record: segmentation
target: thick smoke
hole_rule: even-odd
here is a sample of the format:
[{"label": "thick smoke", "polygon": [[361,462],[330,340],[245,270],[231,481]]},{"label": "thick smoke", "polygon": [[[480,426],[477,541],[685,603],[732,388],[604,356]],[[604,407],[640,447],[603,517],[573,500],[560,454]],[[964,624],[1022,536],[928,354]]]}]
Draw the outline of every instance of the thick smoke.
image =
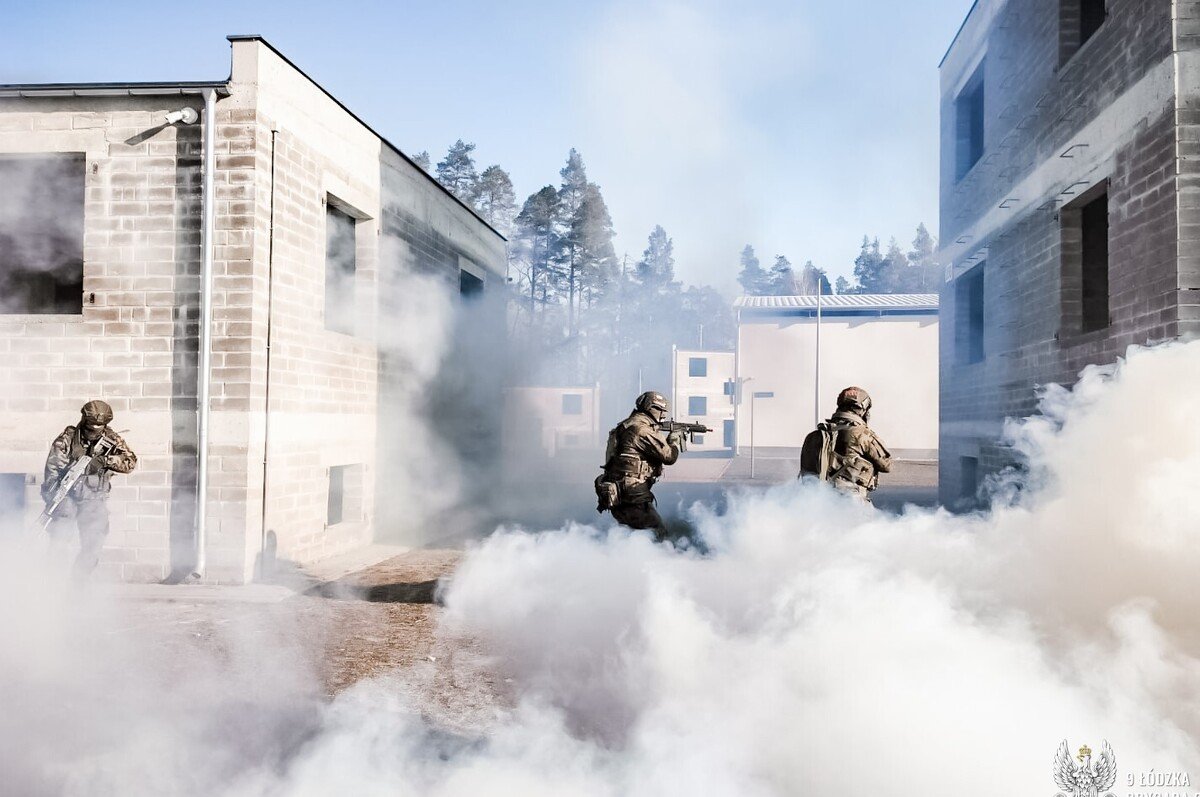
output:
[{"label": "thick smoke", "polygon": [[78,313],[82,300],[83,216],[85,180],[85,164],[82,154],[18,155],[0,155],[0,313]]},{"label": "thick smoke", "polygon": [[1113,745],[1121,776],[1151,769],[1200,773],[1200,644],[1194,622],[1200,505],[1193,483],[1199,472],[1200,342],[1132,352],[1118,370],[1089,369],[1073,391],[1047,391],[1042,415],[1009,428],[1011,445],[1032,456],[1023,486],[987,512],[965,517],[921,509],[890,516],[814,485],[795,483],[737,496],[723,516],[697,507],[692,518],[712,550],[706,557],[653,545],[645,534],[576,526],[542,533],[503,529],[472,549],[447,590],[444,636],[470,635],[488,652],[497,675],[511,680],[511,703],[474,735],[448,734],[422,720],[400,686],[413,672],[359,684],[327,705],[317,703],[304,663],[316,654],[286,622],[245,626],[221,639],[221,652],[147,650],[136,629],[120,634],[121,608],[48,587],[27,555],[10,552],[0,584],[1,764],[13,793],[304,795],[337,791],[358,794],[786,795],[795,794],[1051,794],[1051,762],[1059,742]]}]

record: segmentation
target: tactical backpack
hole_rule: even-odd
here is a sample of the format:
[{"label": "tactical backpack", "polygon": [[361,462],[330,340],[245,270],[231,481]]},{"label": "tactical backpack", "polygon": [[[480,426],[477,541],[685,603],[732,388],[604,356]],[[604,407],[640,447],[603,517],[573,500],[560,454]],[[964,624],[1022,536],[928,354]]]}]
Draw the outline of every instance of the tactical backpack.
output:
[{"label": "tactical backpack", "polygon": [[835,446],[840,428],[826,422],[821,422],[814,431],[810,432],[803,441],[801,452],[801,466],[799,476],[811,475],[823,481],[828,480],[830,476],[838,467],[837,461],[839,458],[835,451]]}]

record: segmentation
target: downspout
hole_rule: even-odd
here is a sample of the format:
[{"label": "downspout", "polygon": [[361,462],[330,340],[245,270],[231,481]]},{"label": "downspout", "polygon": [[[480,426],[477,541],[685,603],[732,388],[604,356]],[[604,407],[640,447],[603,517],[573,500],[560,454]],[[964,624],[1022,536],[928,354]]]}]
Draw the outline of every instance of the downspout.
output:
[{"label": "downspout", "polygon": [[208,445],[210,418],[213,271],[215,199],[215,113],[216,91],[210,88],[203,91],[204,107],[202,194],[201,276],[200,293],[201,306],[198,375],[197,497],[195,531],[195,562],[192,574],[200,579],[205,575],[206,563],[208,481]]},{"label": "downspout", "polygon": [[272,566],[267,560],[267,517],[269,477],[268,463],[271,416],[270,404],[271,396],[271,380],[273,276],[275,217],[276,146],[278,131],[272,128],[271,135],[269,215],[267,304],[266,319],[264,422],[262,505],[260,552],[260,577],[266,578],[268,567]]}]

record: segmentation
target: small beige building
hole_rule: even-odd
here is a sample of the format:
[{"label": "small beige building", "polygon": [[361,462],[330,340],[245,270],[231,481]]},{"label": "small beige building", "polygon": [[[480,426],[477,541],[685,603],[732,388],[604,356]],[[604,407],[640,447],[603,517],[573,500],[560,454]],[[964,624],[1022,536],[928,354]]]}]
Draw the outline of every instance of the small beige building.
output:
[{"label": "small beige building", "polygon": [[711,428],[713,432],[695,436],[688,446],[689,451],[722,452],[732,453],[735,441],[734,411],[735,353],[726,351],[704,351],[672,348],[672,415],[676,421],[702,424]]},{"label": "small beige building", "polygon": [[750,445],[751,413],[755,414],[755,446],[798,449],[819,418],[826,419],[835,411],[837,393],[849,384],[867,388],[874,401],[871,425],[898,456],[925,459],[935,458],[938,445],[938,296],[936,295],[837,295],[817,296],[743,296],[734,301],[738,322],[735,375],[739,390],[736,418],[737,447],[743,451]]},{"label": "small beige building", "polygon": [[406,275],[427,274],[449,297],[504,282],[504,241],[500,234],[260,37],[232,37],[231,77],[209,82],[0,86],[0,385],[0,496],[11,517],[36,514],[41,470],[48,444],[92,397],[107,400],[141,461],[134,475],[114,479],[112,531],[101,562],[102,576],[150,581],[197,571],[210,581],[242,582],[252,578],[261,560],[272,556],[302,564],[354,548],[374,539],[386,501],[396,493],[386,449],[409,420],[384,411],[413,392],[405,357],[395,354]]},{"label": "small beige building", "polygon": [[522,462],[527,466],[537,463],[552,465],[551,460],[572,457],[578,455],[592,457],[605,445],[599,419],[600,390],[598,386],[586,387],[513,387],[505,390],[503,425],[503,440],[505,456]]}]

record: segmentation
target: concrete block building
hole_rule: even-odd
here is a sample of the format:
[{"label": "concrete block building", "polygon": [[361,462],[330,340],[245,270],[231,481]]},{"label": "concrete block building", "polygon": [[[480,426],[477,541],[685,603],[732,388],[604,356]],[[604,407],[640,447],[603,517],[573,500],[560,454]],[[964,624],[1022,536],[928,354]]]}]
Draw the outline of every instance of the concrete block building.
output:
[{"label": "concrete block building", "polygon": [[1193,0],[978,0],[941,63],[941,241],[948,276],[942,292],[941,397],[941,497],[944,503],[973,500],[981,479],[1010,461],[998,440],[1004,418],[1032,413],[1039,383],[1071,383],[1086,364],[1113,362],[1129,345],[1153,343],[1200,331],[1200,28],[1200,3]]},{"label": "concrete block building", "polygon": [[[751,417],[754,413],[754,446],[798,450],[817,422],[835,413],[838,391],[853,384],[869,391],[875,406],[870,423],[897,457],[922,460],[937,457],[939,310],[937,294],[861,295],[822,296],[819,313],[816,296],[743,296],[734,301],[738,324],[735,378],[740,390],[736,413],[736,444],[741,452],[751,445]],[[752,400],[755,393],[771,395]]]},{"label": "concrete block building", "polygon": [[379,411],[404,385],[403,361],[389,362],[385,350],[403,274],[431,274],[448,294],[474,293],[504,279],[504,241],[500,235],[264,40],[233,36],[231,77],[211,82],[0,86],[0,384],[0,480],[9,514],[35,514],[42,463],[51,437],[76,421],[83,401],[100,397],[115,407],[116,424],[141,459],[135,474],[114,479],[112,531],[100,567],[110,577],[147,581],[200,569],[209,581],[240,582],[250,579],[264,554],[303,564],[371,541],[388,492],[376,489],[389,465],[381,450],[396,429]]}]

